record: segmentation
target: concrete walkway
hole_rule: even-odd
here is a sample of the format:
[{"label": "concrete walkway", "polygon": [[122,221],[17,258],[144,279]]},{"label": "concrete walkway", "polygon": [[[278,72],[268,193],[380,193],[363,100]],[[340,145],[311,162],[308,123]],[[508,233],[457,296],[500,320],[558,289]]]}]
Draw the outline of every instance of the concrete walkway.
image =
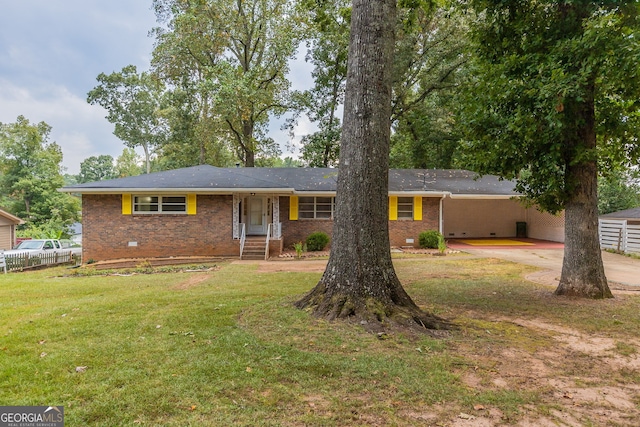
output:
[{"label": "concrete walkway", "polygon": [[[462,250],[475,256],[497,258],[532,266],[543,268],[544,270],[533,274],[530,279],[547,283],[558,283],[562,267],[562,262],[564,254],[564,249],[549,249],[539,248],[525,249],[520,246],[516,249],[494,248],[486,246],[479,248],[467,247]],[[605,273],[609,282],[630,286],[640,286],[640,259],[632,258],[603,251],[602,256],[605,268]]]}]

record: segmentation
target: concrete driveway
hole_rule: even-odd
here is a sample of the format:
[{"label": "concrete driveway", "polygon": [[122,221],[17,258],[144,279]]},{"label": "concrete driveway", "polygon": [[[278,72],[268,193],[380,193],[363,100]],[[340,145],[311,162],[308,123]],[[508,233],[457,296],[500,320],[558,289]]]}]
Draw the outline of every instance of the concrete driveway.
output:
[{"label": "concrete driveway", "polygon": [[[521,247],[513,248],[493,248],[485,246],[480,248],[466,247],[462,250],[475,256],[497,258],[542,268],[545,270],[535,274],[543,281],[549,282],[553,281],[557,284],[561,272],[564,249],[552,248],[554,249],[538,248],[525,249]],[[630,286],[640,286],[640,259],[632,258],[603,251],[602,256],[608,281]]]}]

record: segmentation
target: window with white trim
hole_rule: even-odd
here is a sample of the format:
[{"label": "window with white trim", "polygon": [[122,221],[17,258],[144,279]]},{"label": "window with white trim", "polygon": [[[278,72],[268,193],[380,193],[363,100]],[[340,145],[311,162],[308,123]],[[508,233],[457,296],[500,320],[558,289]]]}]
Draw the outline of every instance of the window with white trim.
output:
[{"label": "window with white trim", "polygon": [[335,197],[299,197],[298,207],[299,219],[332,219],[335,211]]},{"label": "window with white trim", "polygon": [[414,197],[398,197],[398,202],[397,213],[398,219],[413,219],[413,209]]},{"label": "window with white trim", "polygon": [[140,214],[170,214],[187,213],[187,200],[186,196],[177,196],[173,195],[169,196],[153,195],[141,195],[139,196],[134,196],[133,205],[133,212]]}]

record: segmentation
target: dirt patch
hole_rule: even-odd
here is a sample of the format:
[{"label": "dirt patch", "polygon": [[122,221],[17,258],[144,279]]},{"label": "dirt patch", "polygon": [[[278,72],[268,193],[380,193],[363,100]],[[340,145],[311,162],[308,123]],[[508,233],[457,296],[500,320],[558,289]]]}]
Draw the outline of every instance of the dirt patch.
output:
[{"label": "dirt patch", "polygon": [[[608,336],[583,333],[572,328],[535,319],[500,317],[489,321],[517,325],[522,336],[535,336],[550,343],[532,349],[511,347],[501,348],[499,342],[483,341],[476,343],[468,341],[459,344],[459,351],[472,360],[472,364],[459,373],[463,384],[478,391],[497,390],[520,390],[539,394],[548,409],[522,407],[514,419],[505,419],[504,414],[481,405],[474,412],[462,413],[450,421],[450,426],[471,427],[512,425],[523,426],[637,426],[640,415],[640,385],[636,384],[640,368],[640,340],[628,339],[624,341],[625,354],[618,354],[619,341]],[[482,315],[473,314],[477,318]]]},{"label": "dirt patch", "polygon": [[195,274],[191,276],[187,279],[173,286],[173,290],[186,290],[194,287],[211,278],[211,276],[202,272],[201,274]]}]

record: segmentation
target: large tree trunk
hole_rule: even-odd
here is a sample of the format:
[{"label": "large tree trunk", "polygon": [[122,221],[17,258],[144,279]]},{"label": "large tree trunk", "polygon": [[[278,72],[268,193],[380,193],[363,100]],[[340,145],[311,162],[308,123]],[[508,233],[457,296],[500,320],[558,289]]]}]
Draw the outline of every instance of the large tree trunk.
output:
[{"label": "large tree trunk", "polygon": [[353,0],[353,6],[343,126],[337,187],[336,210],[331,254],[324,275],[314,289],[295,304],[300,308],[311,308],[316,316],[330,319],[349,318],[360,322],[374,331],[392,322],[408,326],[417,326],[432,329],[446,328],[447,323],[420,310],[405,291],[396,275],[391,259],[388,226],[388,165],[390,134],[391,96],[391,75],[394,44],[395,0]]},{"label": "large tree trunk", "polygon": [[582,118],[580,127],[577,132],[576,144],[587,150],[574,150],[566,168],[566,180],[568,188],[572,189],[570,197],[565,206],[565,245],[562,271],[559,285],[555,292],[556,295],[578,296],[592,298],[612,298],[613,296],[608,286],[603,264],[598,233],[597,180],[597,164],[595,160],[587,159],[576,161],[575,156],[596,148],[596,141],[594,98],[595,85],[591,85],[588,91],[592,98],[578,104],[579,114]]},{"label": "large tree trunk", "polygon": [[577,177],[581,177],[581,184],[570,202],[566,203],[565,216],[565,244],[563,264],[560,282],[555,292],[558,295],[579,296],[593,298],[613,298],[605,276],[598,236],[597,200],[595,196],[596,182],[595,164],[591,165],[582,165],[574,173]]}]

